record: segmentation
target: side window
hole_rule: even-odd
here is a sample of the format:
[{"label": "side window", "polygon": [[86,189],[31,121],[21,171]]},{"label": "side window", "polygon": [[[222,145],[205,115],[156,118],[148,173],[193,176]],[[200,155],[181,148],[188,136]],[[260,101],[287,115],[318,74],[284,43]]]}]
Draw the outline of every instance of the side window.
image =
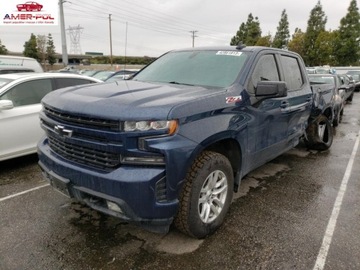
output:
[{"label": "side window", "polygon": [[279,81],[280,79],[278,70],[274,55],[272,54],[267,54],[269,55],[264,55],[259,59],[258,63],[257,63],[248,86],[248,91],[251,93],[255,93],[255,88],[257,87],[257,83],[260,81]]},{"label": "side window", "polygon": [[18,84],[9,90],[3,95],[0,98],[0,100],[12,100],[15,107],[40,103],[42,98],[48,93],[52,91],[52,84],[51,79],[39,79]]},{"label": "side window", "polygon": [[285,72],[284,77],[285,75],[285,80],[287,84],[288,90],[295,90],[300,89],[303,84],[303,80],[299,63],[297,58],[289,56],[282,55],[281,58],[282,60],[283,68]]},{"label": "side window", "polygon": [[93,81],[87,79],[75,78],[56,78],[55,81],[56,85],[56,89],[73,86],[78,85],[93,83]]}]

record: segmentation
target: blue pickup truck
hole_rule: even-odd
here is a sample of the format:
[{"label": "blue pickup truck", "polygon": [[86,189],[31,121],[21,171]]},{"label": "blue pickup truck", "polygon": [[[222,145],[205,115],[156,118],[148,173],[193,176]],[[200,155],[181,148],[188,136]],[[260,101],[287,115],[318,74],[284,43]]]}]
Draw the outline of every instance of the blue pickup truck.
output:
[{"label": "blue pickup truck", "polygon": [[[182,49],[168,52],[143,69],[130,80],[67,88],[49,94],[42,99],[43,109],[40,115],[41,125],[47,134],[38,144],[39,164],[45,176],[55,188],[68,196],[84,202],[94,209],[136,224],[155,232],[166,233],[172,223],[182,232],[196,238],[202,238],[214,232],[222,223],[232,201],[233,193],[237,192],[241,179],[252,170],[273,159],[297,145],[304,136],[310,146],[324,150],[330,147],[332,140],[330,120],[332,114],[312,91],[302,59],[296,54],[288,51],[262,47],[238,46]],[[321,105],[320,110],[313,107]]]}]

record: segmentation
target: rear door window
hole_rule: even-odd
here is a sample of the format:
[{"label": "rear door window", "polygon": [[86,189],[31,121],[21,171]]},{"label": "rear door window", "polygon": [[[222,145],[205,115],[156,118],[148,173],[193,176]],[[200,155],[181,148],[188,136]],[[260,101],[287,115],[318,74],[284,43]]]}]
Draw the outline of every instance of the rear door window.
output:
[{"label": "rear door window", "polygon": [[285,55],[281,55],[281,59],[284,71],[285,80],[289,91],[293,90],[297,90],[301,88],[303,84],[303,79],[300,66],[297,58]]}]

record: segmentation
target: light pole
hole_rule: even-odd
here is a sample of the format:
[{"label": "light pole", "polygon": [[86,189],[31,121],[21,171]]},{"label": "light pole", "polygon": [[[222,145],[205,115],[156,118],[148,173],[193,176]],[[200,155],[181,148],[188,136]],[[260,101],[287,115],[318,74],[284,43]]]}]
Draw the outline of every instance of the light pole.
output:
[{"label": "light pole", "polygon": [[61,35],[62,51],[62,61],[64,66],[67,66],[68,64],[68,58],[66,41],[65,26],[64,18],[63,3],[67,1],[64,0],[59,0],[60,18]]},{"label": "light pole", "polygon": [[189,32],[192,33],[192,47],[194,47],[195,36],[196,37],[198,36],[194,35],[199,31],[194,30]]},{"label": "light pole", "polygon": [[109,14],[109,26],[110,42],[110,61],[111,67],[113,66],[112,51],[112,37],[111,22],[111,15],[113,14]]}]

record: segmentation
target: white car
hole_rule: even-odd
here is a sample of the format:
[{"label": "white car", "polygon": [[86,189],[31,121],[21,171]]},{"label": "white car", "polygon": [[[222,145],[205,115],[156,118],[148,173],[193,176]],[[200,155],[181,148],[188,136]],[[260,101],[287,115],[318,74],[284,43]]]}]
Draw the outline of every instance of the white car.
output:
[{"label": "white car", "polygon": [[0,75],[0,161],[17,157],[33,153],[36,153],[36,145],[44,133],[40,126],[39,113],[41,109],[41,99],[48,93],[54,90],[70,86],[102,82],[97,79],[81,75],[64,73],[15,73],[13,74]]}]

